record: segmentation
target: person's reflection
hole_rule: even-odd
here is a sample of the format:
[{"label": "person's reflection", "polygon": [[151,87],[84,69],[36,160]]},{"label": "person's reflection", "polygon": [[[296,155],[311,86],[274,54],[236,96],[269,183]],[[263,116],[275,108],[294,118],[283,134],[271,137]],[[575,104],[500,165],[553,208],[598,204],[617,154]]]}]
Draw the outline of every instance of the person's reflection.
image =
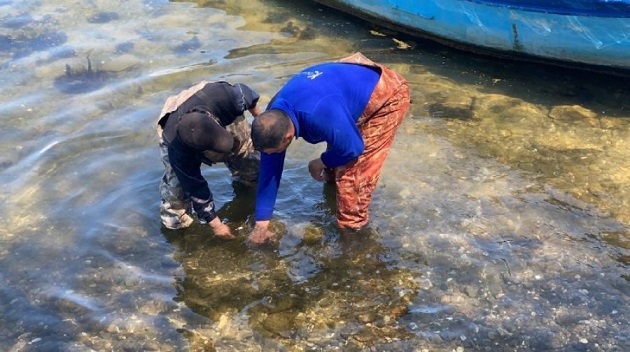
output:
[{"label": "person's reflection", "polygon": [[244,184],[239,181],[233,181],[232,186],[234,190],[234,197],[223,205],[217,212],[219,216],[226,220],[233,227],[233,231],[240,228],[244,227],[249,219],[254,210],[255,198],[255,188]]},{"label": "person's reflection", "polygon": [[[239,339],[238,334],[248,334],[243,330],[253,331],[257,340],[279,345],[307,331],[314,326],[322,331],[343,329],[358,334],[362,332],[363,324],[356,322],[373,319],[386,319],[379,322],[386,334],[392,334],[394,321],[384,317],[398,317],[405,312],[405,298],[398,294],[403,277],[410,276],[408,272],[394,267],[387,259],[389,250],[381,244],[378,235],[341,236],[335,221],[335,185],[324,186],[322,199],[314,206],[319,208],[318,217],[311,220],[306,226],[284,236],[295,240],[280,241],[278,250],[251,249],[244,241],[255,194],[251,188],[234,183],[234,197],[217,211],[228,220],[238,240],[226,242],[207,235],[207,227],[196,225],[179,232],[165,230],[164,235],[173,247],[175,259],[181,263],[185,274],[179,279],[177,300],[184,302],[192,311],[212,322],[222,337]],[[247,326],[235,324],[247,315]],[[307,232],[320,236],[313,240],[307,240]],[[415,287],[409,287],[409,292],[415,292]]]},{"label": "person's reflection", "polygon": [[208,227],[195,222],[187,228],[175,231],[162,227],[162,233],[173,248],[174,259],[182,264],[184,275],[177,279],[177,296],[175,300],[183,302],[196,313],[217,323],[224,316],[241,311],[247,306],[262,299],[266,295],[256,288],[256,275],[252,271],[252,266],[261,266],[254,270],[260,270],[273,260],[261,261],[245,244],[244,239],[246,231],[248,216],[253,212],[253,198],[255,194],[252,188],[235,181],[231,184],[234,190],[233,197],[216,211],[222,219],[226,219],[232,231],[238,238],[234,241],[223,241],[210,234]]},{"label": "person's reflection", "polygon": [[[235,179],[232,183],[233,193],[233,197],[220,208],[216,212],[219,217],[225,220],[233,233],[238,234],[243,231],[247,226],[248,217],[252,213],[254,206],[255,190],[249,185],[245,184]],[[175,231],[162,226],[162,232],[166,239],[173,244],[181,244],[185,242],[198,241],[213,243],[219,243],[219,241],[212,241],[213,237],[206,227],[196,223],[192,223],[188,228],[180,229]]]}]

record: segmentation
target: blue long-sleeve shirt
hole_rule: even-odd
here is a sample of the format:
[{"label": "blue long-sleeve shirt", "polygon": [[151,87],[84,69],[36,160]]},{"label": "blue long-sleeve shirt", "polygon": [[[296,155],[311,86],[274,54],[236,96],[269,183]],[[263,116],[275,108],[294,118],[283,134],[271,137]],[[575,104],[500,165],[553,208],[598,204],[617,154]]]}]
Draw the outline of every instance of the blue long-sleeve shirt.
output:
[{"label": "blue long-sleeve shirt", "polygon": [[[295,128],[295,136],[313,144],[327,142],[327,150],[320,155],[325,167],[334,168],[349,163],[358,157],[364,150],[364,144],[356,123],[364,111],[381,73],[378,68],[346,63],[326,63],[309,67],[295,75],[281,88],[267,108],[281,110],[289,116]],[[255,217],[257,221],[271,219],[279,188],[286,151],[272,154],[261,153],[261,158],[257,191]]]}]

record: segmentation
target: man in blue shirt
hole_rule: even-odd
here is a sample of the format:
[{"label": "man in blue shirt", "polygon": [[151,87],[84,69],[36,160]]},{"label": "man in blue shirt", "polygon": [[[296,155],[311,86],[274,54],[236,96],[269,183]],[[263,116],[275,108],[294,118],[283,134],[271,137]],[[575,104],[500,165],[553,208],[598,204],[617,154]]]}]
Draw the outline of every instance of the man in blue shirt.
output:
[{"label": "man in blue shirt", "polygon": [[383,165],[394,138],[395,133],[410,105],[409,89],[406,80],[397,73],[383,65],[372,62],[359,52],[338,62],[323,63],[309,67],[292,77],[281,89],[272,100],[265,111],[257,117],[252,125],[252,139],[255,149],[262,152],[259,173],[255,214],[256,224],[247,241],[256,245],[275,240],[268,228],[272,216],[282,173],[286,150],[294,138],[301,138],[312,144],[327,142],[327,148],[320,157],[309,162],[309,172],[316,181],[336,182],[337,221],[340,228],[358,230],[368,224],[368,209]]}]

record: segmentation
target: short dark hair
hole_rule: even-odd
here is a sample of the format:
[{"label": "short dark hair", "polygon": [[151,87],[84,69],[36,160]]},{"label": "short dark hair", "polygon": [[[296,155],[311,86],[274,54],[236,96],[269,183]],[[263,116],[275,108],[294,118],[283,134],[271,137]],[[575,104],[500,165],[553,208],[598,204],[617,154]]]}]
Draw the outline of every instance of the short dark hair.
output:
[{"label": "short dark hair", "polygon": [[280,146],[286,135],[289,130],[290,124],[290,119],[286,113],[278,109],[271,109],[260,114],[255,118],[252,124],[251,133],[252,142],[255,149],[260,151],[269,148],[275,148]]}]

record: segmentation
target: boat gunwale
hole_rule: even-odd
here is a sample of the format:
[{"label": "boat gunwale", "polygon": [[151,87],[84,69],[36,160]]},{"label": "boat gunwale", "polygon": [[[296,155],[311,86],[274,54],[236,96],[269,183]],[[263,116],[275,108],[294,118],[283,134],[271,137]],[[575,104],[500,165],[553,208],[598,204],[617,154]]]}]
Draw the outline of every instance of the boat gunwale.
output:
[{"label": "boat gunwale", "polygon": [[488,6],[500,7],[529,12],[582,17],[626,18],[630,18],[630,2],[620,1],[613,2],[598,0],[574,0],[570,2],[562,1],[565,6],[553,6],[548,4],[555,3],[559,1],[548,1],[541,5],[540,1],[506,0],[461,0]]},{"label": "boat gunwale", "polygon": [[[315,0],[316,2],[342,12],[361,19],[374,26],[391,30],[413,37],[429,40],[455,49],[495,58],[506,59],[515,59],[519,61],[542,64],[551,65],[565,68],[582,70],[619,77],[626,77],[630,78],[630,63],[627,67],[615,65],[590,63],[538,55],[528,53],[521,51],[515,51],[489,47],[463,41],[452,39],[429,31],[399,23],[385,17],[377,15],[348,4],[348,1],[332,0]],[[460,1],[477,2],[477,0],[457,0]]]}]

